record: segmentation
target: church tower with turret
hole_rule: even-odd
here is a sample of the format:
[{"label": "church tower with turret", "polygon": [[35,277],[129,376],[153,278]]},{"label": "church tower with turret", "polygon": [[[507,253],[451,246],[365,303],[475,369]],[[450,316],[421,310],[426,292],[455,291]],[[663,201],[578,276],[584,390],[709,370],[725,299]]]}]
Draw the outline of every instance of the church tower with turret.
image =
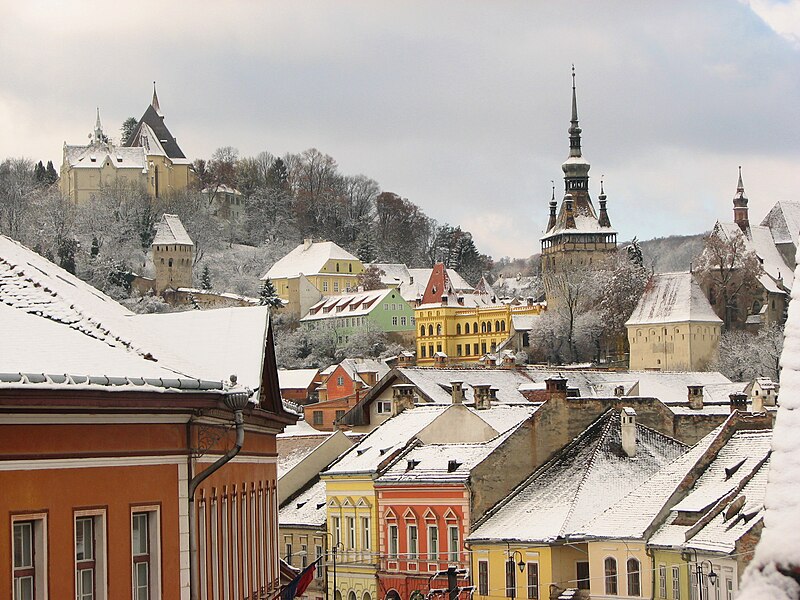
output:
[{"label": "church tower with turret", "polygon": [[547,231],[541,240],[542,272],[549,304],[554,294],[553,286],[548,284],[548,278],[558,274],[592,269],[617,250],[616,231],[612,228],[606,205],[606,197],[601,180],[601,192],[598,198],[599,212],[594,207],[589,192],[589,177],[590,163],[582,156],[581,141],[581,130],[578,119],[574,66],[572,72],[572,107],[571,124],[568,130],[570,143],[569,157],[562,165],[565,185],[564,194],[560,207],[556,202],[554,192],[549,205],[550,211]]}]

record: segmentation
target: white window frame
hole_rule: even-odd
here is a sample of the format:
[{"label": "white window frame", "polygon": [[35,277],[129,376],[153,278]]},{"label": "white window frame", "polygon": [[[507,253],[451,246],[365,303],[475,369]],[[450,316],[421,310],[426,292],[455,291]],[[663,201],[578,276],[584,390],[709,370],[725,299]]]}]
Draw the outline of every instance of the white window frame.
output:
[{"label": "white window frame", "polygon": [[376,413],[380,415],[383,414],[390,414],[392,411],[392,400],[378,400],[376,404]]},{"label": "white window frame", "polygon": [[334,535],[333,537],[334,545],[337,546],[341,543],[341,521],[339,516],[331,516],[331,522],[332,524],[331,529]]},{"label": "white window frame", "polygon": [[[141,595],[137,596],[136,585],[137,581],[136,576],[137,563],[147,562],[148,567],[147,600],[161,600],[161,559],[160,520],[160,505],[152,506],[137,506],[131,507],[130,518],[131,544],[131,558],[132,587],[131,591],[133,600],[140,600]],[[142,555],[136,553],[134,530],[134,520],[141,514],[147,515],[147,560],[136,561],[136,557]]]},{"label": "white window frame", "polygon": [[353,550],[357,549],[356,548],[355,517],[353,516],[346,516],[345,519],[347,530],[347,545],[348,549]]},{"label": "white window frame", "polygon": [[438,561],[439,557],[439,538],[438,523],[433,525],[427,525],[428,560],[433,561]]},{"label": "white window frame", "polygon": [[397,560],[399,551],[398,546],[398,526],[395,524],[389,524],[388,527],[388,541],[389,559]]},{"label": "white window frame", "polygon": [[527,561],[526,568],[526,582],[527,596],[528,600],[539,600],[540,596],[540,580],[539,563],[535,561]]},{"label": "white window frame", "polygon": [[12,515],[11,519],[12,547],[11,551],[12,565],[12,592],[16,594],[17,579],[14,575],[14,556],[16,548],[16,537],[14,533],[15,526],[30,522],[31,528],[31,552],[32,574],[23,576],[19,580],[32,576],[33,590],[33,599],[42,600],[48,598],[47,562],[48,554],[47,542],[48,536],[47,525],[47,513],[33,513],[22,515]]},{"label": "white window frame", "polygon": [[667,596],[667,568],[665,564],[658,564],[658,586],[659,598],[665,599]]},{"label": "white window frame", "polygon": [[362,516],[361,519],[362,543],[362,550],[371,550],[371,540],[370,517],[366,516]]},{"label": "white window frame", "polygon": [[453,563],[459,562],[460,558],[460,533],[458,525],[448,525],[447,529],[448,531],[448,560]]},{"label": "white window frame", "polygon": [[418,558],[419,549],[418,528],[416,524],[409,524],[407,527],[408,553],[408,560],[416,561]]},{"label": "white window frame", "polygon": [[[107,562],[107,544],[106,513],[105,509],[92,509],[90,510],[77,510],[73,512],[75,561],[75,587],[77,600],[105,600],[107,596],[108,585]],[[82,589],[80,576],[79,561],[77,552],[78,546],[78,522],[85,519],[90,520],[92,529],[92,558],[90,559],[93,563],[93,591],[89,593]]]},{"label": "white window frame", "polygon": [[672,565],[672,598],[675,599],[680,600],[681,587],[680,584],[680,568],[676,565]]},{"label": "white window frame", "polygon": [[487,596],[489,593],[489,559],[480,559],[478,562],[478,594],[482,596]]}]

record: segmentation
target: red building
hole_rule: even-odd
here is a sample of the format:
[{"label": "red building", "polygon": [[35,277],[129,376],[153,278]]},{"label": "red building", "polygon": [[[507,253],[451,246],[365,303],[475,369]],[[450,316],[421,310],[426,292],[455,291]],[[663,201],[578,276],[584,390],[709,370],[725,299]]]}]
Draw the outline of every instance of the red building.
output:
[{"label": "red building", "polygon": [[0,320],[3,332],[0,356],[0,537],[0,597],[18,600],[133,598],[137,600],[188,599],[193,574],[198,598],[263,598],[280,589],[277,518],[276,434],[296,418],[282,410],[267,310],[260,307],[152,315],[136,315],[68,273],[11,240],[0,235]]}]

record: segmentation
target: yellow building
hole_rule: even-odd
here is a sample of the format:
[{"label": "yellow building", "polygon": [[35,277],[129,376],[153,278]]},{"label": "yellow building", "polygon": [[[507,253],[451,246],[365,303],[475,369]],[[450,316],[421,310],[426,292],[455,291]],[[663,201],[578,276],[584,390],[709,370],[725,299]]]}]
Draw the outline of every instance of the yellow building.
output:
[{"label": "yellow building", "polygon": [[60,183],[61,192],[77,203],[84,203],[103,188],[116,185],[141,186],[154,198],[162,197],[174,192],[184,190],[195,183],[197,179],[191,164],[164,123],[155,89],[152,100],[126,144],[122,146],[115,145],[103,132],[98,111],[95,129],[87,146],[72,146],[64,144]]},{"label": "yellow building", "polygon": [[364,265],[358,258],[332,242],[317,242],[307,239],[278,261],[262,276],[261,280],[271,279],[280,298],[286,302],[285,311],[298,318],[306,314],[311,306],[317,303],[323,296],[336,295],[358,290],[358,275],[364,272]]},{"label": "yellow building", "polygon": [[486,293],[464,294],[455,292],[449,282],[444,266],[440,263],[435,266],[420,305],[415,308],[417,364],[421,366],[437,365],[437,359],[462,363],[477,362],[488,353],[494,353],[510,337],[512,330],[512,315],[539,315],[545,308],[538,304],[516,305],[498,302],[490,290]]},{"label": "yellow building", "polygon": [[630,370],[654,369],[668,371],[704,371],[717,358],[722,322],[716,314],[690,272],[653,274],[637,306],[626,324],[630,350]]}]

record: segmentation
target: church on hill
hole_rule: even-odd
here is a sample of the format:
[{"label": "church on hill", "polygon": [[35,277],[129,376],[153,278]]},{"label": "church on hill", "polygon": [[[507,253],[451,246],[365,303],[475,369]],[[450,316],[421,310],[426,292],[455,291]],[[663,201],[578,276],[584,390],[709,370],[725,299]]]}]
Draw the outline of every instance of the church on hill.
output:
[{"label": "church on hill", "polygon": [[154,82],[153,99],[126,144],[116,145],[104,131],[98,109],[95,127],[87,145],[64,145],[59,185],[63,194],[78,204],[83,204],[99,193],[103,188],[117,185],[140,186],[154,199],[188,188],[198,181],[191,165],[164,122],[164,117],[161,113]]},{"label": "church on hill", "polygon": [[547,229],[541,240],[542,271],[548,304],[552,306],[558,299],[558,286],[555,282],[556,276],[575,271],[590,269],[615,252],[617,247],[617,232],[612,228],[606,205],[606,196],[601,185],[601,192],[599,196],[599,214],[594,207],[589,192],[589,175],[590,163],[583,157],[581,147],[581,130],[578,119],[574,66],[573,66],[572,107],[571,124],[568,130],[570,143],[569,157],[561,166],[564,173],[565,190],[560,209],[555,199],[555,190],[549,205],[550,211]]}]

